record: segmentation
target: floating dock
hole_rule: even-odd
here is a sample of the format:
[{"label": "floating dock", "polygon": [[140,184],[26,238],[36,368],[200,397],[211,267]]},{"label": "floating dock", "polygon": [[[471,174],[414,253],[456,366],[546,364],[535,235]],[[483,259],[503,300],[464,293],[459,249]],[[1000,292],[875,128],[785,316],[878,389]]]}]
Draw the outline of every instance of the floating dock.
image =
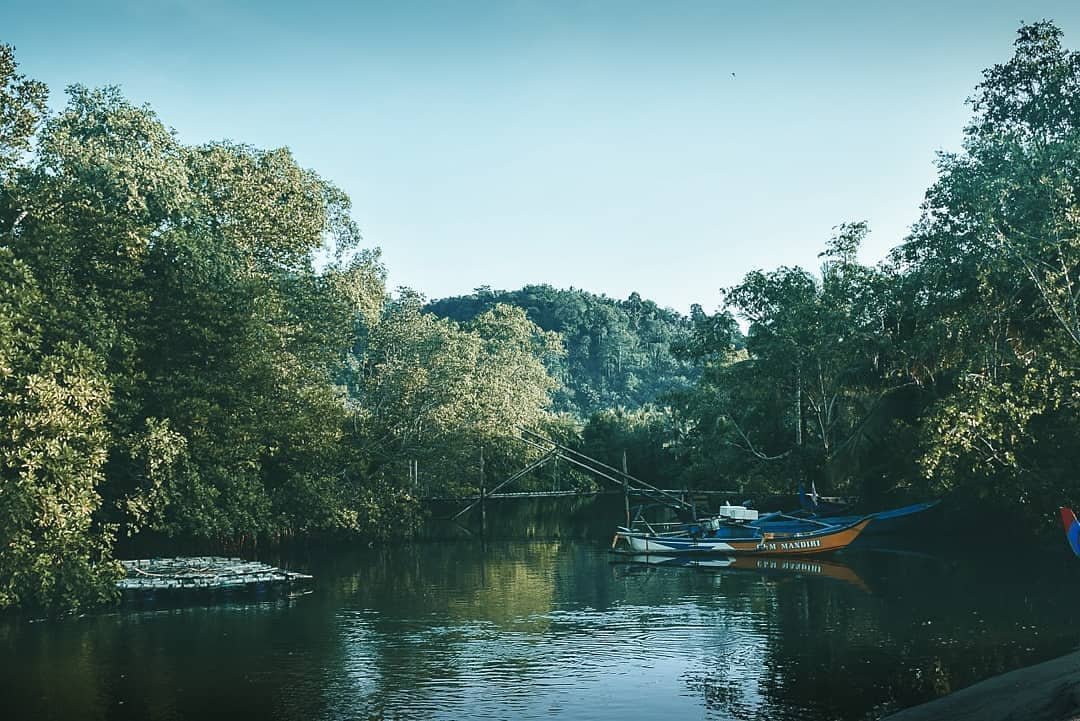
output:
[{"label": "floating dock", "polygon": [[300,585],[310,585],[314,580],[312,575],[281,569],[261,562],[226,557],[207,556],[142,559],[120,561],[127,575],[117,582],[117,587],[127,596],[138,596],[163,592],[199,591],[204,592],[229,591],[238,592],[288,588]]}]

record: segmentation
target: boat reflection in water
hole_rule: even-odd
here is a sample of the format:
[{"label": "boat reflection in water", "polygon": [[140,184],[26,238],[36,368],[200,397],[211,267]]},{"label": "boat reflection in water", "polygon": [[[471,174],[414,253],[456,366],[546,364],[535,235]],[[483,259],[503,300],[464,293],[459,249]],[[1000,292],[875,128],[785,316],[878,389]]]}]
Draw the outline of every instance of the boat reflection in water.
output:
[{"label": "boat reflection in water", "polygon": [[822,577],[844,582],[870,593],[870,589],[853,568],[834,560],[824,561],[814,557],[775,557],[729,556],[694,557],[645,554],[628,554],[612,560],[612,564],[643,569],[667,568],[678,569],[693,569],[708,572],[756,573],[763,576],[782,577]]}]

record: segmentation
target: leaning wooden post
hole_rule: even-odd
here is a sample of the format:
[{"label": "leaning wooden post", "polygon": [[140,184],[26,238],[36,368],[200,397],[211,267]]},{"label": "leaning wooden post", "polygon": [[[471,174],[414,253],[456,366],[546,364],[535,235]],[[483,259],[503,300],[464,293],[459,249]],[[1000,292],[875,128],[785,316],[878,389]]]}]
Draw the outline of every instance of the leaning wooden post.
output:
[{"label": "leaning wooden post", "polygon": [[622,450],[623,491],[626,523],[626,527],[630,528],[631,523],[629,498],[628,479],[629,476],[628,471],[626,450]]},{"label": "leaning wooden post", "polygon": [[484,470],[484,456],[483,447],[481,444],[480,451],[480,494],[481,516],[481,531],[482,535],[486,535],[486,486]]}]

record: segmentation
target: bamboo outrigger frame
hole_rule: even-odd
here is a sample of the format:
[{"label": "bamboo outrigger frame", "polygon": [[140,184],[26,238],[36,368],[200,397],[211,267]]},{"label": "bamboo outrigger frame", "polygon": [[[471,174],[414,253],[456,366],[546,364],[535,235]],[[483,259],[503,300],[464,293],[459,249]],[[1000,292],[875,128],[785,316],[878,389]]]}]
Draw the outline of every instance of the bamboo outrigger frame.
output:
[{"label": "bamboo outrigger frame", "polygon": [[[560,460],[614,486],[613,492],[623,492],[628,526],[630,522],[630,506],[629,499],[631,495],[647,498],[664,505],[689,512],[694,519],[698,516],[694,502],[685,499],[692,492],[687,490],[675,491],[660,488],[629,473],[626,468],[626,457],[623,453],[623,469],[619,469],[527,428],[518,427],[518,440],[532,448],[543,451],[541,456],[490,489],[484,487],[482,470],[480,496],[471,498],[468,504],[447,519],[457,520],[479,505],[482,512],[482,523],[486,527],[486,501],[490,499],[523,495],[533,497],[564,496],[577,494],[565,492],[519,494],[500,492],[514,482],[549,463]],[[735,495],[729,491],[711,491],[726,495]],[[483,457],[481,449],[481,470],[483,467]]]}]

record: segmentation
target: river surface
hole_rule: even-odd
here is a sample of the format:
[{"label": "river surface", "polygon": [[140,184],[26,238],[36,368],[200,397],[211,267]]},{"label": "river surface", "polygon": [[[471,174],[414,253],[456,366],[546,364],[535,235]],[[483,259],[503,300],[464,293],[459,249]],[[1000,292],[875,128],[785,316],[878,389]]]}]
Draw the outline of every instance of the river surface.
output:
[{"label": "river surface", "polygon": [[1080,569],[1064,548],[1016,555],[948,549],[934,553],[880,545],[853,549],[823,559],[741,561],[736,566],[703,568],[636,563],[609,555],[606,539],[583,537],[539,540],[448,540],[293,557],[289,564],[316,573],[317,585],[306,595],[248,598],[167,608],[146,605],[60,621],[0,621],[0,676],[4,719],[593,719],[604,721],[643,719],[868,719],[940,696],[989,676],[1063,654],[1080,645]]}]

